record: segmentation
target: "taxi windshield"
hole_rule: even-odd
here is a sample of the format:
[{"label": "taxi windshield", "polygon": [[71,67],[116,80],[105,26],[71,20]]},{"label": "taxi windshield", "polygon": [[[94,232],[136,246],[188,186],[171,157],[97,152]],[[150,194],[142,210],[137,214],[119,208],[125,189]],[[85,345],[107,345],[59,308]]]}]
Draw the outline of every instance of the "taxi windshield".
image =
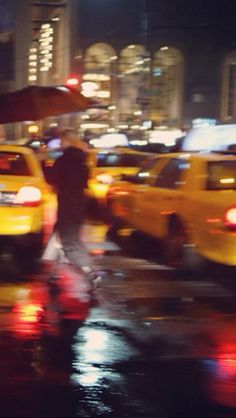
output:
[{"label": "taxi windshield", "polygon": [[236,189],[236,161],[217,161],[208,163],[207,172],[208,172],[206,188],[208,190],[215,190]]},{"label": "taxi windshield", "polygon": [[120,154],[118,153],[98,153],[97,158],[97,167],[139,167],[144,160],[145,157],[142,155],[136,155],[129,153]]}]

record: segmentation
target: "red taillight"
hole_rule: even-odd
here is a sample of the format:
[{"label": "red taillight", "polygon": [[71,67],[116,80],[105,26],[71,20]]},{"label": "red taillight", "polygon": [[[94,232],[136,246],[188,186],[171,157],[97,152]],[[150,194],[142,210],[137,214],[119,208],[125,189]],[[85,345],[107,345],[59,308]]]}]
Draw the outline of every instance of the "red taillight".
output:
[{"label": "red taillight", "polygon": [[41,190],[36,187],[32,186],[25,186],[21,188],[20,189],[17,194],[14,201],[14,204],[26,206],[37,206],[40,204],[42,196]]},{"label": "red taillight", "polygon": [[234,206],[230,208],[226,211],[224,218],[224,222],[227,227],[232,228],[236,228],[236,206]]}]

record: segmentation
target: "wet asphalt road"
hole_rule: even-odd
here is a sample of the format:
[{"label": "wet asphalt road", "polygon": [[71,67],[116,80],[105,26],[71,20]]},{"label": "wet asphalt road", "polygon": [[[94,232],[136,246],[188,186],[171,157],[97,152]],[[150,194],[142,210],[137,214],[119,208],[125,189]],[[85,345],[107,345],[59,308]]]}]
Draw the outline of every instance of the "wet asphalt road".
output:
[{"label": "wet asphalt road", "polygon": [[1,273],[0,294],[0,411],[3,418],[54,418],[94,417],[131,418],[221,418],[236,417],[236,313],[234,273],[213,267],[200,277],[177,277],[174,272],[150,258],[144,248],[138,256],[127,251],[123,251],[112,243],[104,240],[106,226],[101,223],[91,222],[84,226],[83,236],[93,255],[95,265],[102,271],[104,277],[101,285],[92,296],[87,292],[87,283],[68,266],[61,266],[60,279],[56,282],[46,283],[45,278],[41,273],[10,280],[6,271]]}]

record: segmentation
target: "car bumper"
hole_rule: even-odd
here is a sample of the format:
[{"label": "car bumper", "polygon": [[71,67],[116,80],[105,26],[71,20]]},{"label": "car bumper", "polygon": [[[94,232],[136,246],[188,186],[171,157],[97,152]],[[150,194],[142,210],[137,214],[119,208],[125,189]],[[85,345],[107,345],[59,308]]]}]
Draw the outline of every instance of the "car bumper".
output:
[{"label": "car bumper", "polygon": [[14,236],[23,235],[31,233],[39,233],[43,228],[44,221],[43,218],[43,211],[41,206],[29,208],[25,207],[14,207],[16,208],[8,207],[0,208],[0,217],[1,221],[0,226],[0,236]]},{"label": "car bumper", "polygon": [[204,257],[212,261],[229,266],[236,266],[236,231],[227,233],[219,230],[214,232],[211,237],[206,240],[204,245],[199,249],[199,253]]}]

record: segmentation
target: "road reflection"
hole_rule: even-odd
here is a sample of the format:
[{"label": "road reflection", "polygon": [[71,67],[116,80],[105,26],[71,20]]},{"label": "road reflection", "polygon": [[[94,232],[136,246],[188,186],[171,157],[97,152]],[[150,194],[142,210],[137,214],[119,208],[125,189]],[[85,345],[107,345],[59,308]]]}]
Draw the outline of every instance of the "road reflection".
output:
[{"label": "road reflection", "polygon": [[[94,298],[89,294],[87,282],[68,265],[62,265],[57,279],[49,281],[41,274],[13,279],[2,275],[0,285],[0,372],[2,378],[0,382],[0,406],[5,418],[48,417],[67,418],[120,417],[171,418],[216,418],[235,417],[236,405],[236,311],[209,311],[208,304],[212,295],[219,296],[221,288],[211,283],[193,282],[174,279],[172,272],[153,261],[148,264],[144,259],[130,258],[124,254],[120,258],[118,247],[105,239],[107,225],[91,223],[84,226],[83,237],[93,254],[96,263],[109,269],[109,273]],[[226,305],[229,294],[225,291]],[[123,274],[118,276],[117,271]]]}]

